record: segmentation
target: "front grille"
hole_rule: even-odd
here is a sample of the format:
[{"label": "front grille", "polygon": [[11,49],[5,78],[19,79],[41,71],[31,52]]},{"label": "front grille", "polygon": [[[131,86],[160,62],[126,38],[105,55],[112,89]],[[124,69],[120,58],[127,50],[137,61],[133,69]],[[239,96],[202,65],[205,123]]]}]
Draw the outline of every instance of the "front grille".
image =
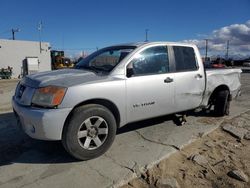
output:
[{"label": "front grille", "polygon": [[30,106],[31,104],[32,98],[34,94],[35,90],[35,89],[30,87],[25,84],[25,86],[23,83],[19,83],[17,87],[15,92],[15,96],[14,98],[18,104],[25,106]]}]

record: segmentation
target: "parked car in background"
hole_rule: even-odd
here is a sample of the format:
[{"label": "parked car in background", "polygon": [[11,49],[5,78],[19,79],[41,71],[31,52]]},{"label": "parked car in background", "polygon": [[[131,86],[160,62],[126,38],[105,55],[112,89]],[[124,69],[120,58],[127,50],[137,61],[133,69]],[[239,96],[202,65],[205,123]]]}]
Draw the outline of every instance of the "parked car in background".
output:
[{"label": "parked car in background", "polygon": [[225,68],[227,66],[225,64],[219,63],[213,63],[212,66],[214,68]]},{"label": "parked car in background", "polygon": [[243,66],[248,67],[250,67],[250,62],[245,62],[244,61]]},{"label": "parked car in background", "polygon": [[207,68],[224,68],[227,66],[225,64],[208,61],[205,61],[204,63],[204,67]]},{"label": "parked car in background", "polygon": [[209,61],[205,61],[204,63],[204,67],[205,69],[214,68],[212,66],[213,62]]}]

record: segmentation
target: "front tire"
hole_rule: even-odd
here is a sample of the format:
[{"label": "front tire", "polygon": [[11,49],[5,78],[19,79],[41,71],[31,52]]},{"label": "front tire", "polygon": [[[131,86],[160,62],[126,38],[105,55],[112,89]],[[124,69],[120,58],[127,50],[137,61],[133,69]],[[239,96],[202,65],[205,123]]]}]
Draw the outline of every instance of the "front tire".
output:
[{"label": "front tire", "polygon": [[70,118],[66,123],[63,131],[62,140],[63,145],[67,152],[77,159],[82,160],[87,160],[95,158],[101,155],[107,151],[112,144],[114,140],[116,133],[116,122],[114,116],[110,111],[110,110],[105,107],[101,105],[93,104],[88,104],[90,105],[85,105],[77,108],[72,112],[72,116]]},{"label": "front tire", "polygon": [[221,90],[223,91],[219,91],[216,96],[214,104],[214,112],[216,116],[220,116],[229,115],[230,100],[229,102],[228,98],[229,100],[229,91],[227,90]]}]

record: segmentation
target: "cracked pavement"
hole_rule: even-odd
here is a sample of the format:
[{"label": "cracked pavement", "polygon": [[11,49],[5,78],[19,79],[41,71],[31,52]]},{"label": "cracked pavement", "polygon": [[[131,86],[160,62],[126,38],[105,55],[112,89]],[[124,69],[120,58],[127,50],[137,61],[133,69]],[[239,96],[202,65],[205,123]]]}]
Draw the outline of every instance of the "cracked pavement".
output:
[{"label": "cracked pavement", "polygon": [[[11,187],[89,187],[117,187],[125,183],[139,175],[149,168],[166,158],[175,152],[179,152],[183,147],[215,129],[222,123],[224,119],[229,119],[250,109],[250,85],[248,85],[250,78],[250,73],[242,73],[242,96],[232,102],[231,109],[231,115],[223,118],[217,118],[211,117],[207,114],[199,112],[189,114],[186,125],[178,126],[173,122],[173,116],[167,116],[131,124],[120,129],[112,146],[106,153],[97,159],[86,161],[77,161],[70,157],[64,150],[60,142],[52,142],[33,140],[20,131],[16,124],[15,119],[10,107],[4,105],[4,110],[0,108],[0,188]],[[11,90],[6,86],[2,87],[2,82],[0,82],[2,92],[0,98],[4,97],[5,104],[13,92],[16,82],[12,82],[7,86],[13,88]]]}]

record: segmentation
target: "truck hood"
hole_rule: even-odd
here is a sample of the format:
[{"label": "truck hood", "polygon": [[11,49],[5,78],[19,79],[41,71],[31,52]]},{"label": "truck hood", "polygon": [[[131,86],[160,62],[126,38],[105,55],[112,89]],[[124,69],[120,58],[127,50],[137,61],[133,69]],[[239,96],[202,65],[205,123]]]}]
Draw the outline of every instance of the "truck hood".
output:
[{"label": "truck hood", "polygon": [[36,88],[40,87],[44,87],[50,85],[54,85],[59,86],[68,87],[94,81],[101,80],[106,78],[106,76],[98,75],[92,72],[80,69],[62,69],[64,70],[59,70],[43,72],[31,75],[29,75],[23,78],[21,82],[22,83],[30,87]]}]

